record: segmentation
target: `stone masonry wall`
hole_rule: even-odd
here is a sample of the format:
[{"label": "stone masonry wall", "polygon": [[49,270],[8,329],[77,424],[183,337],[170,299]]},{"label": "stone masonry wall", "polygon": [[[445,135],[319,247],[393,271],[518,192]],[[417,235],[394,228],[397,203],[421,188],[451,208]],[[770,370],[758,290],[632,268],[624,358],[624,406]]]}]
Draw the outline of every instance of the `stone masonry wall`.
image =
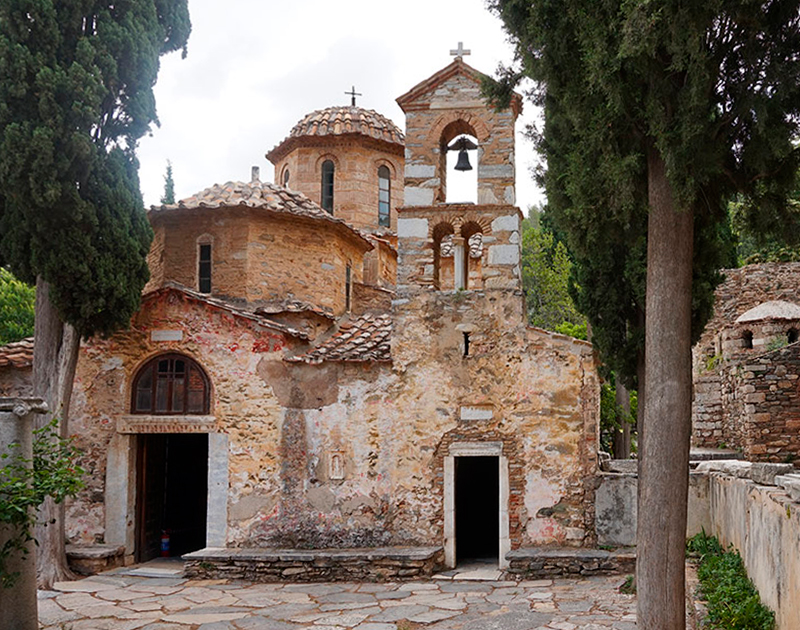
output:
[{"label": "stone masonry wall", "polygon": [[[791,323],[768,321],[753,325],[736,325],[735,320],[742,314],[761,303],[773,300],[797,301],[797,290],[800,285],[800,263],[764,263],[724,271],[725,281],[716,288],[714,314],[693,350],[694,381],[693,420],[692,444],[699,447],[715,448],[723,444],[735,448],[745,448],[745,424],[744,397],[753,392],[741,392],[736,389],[740,383],[738,365],[751,362],[752,358],[760,356],[776,336],[784,336]],[[741,337],[745,328],[753,333],[753,349],[744,349]]]},{"label": "stone masonry wall", "polygon": [[337,315],[345,311],[345,268],[350,263],[353,282],[361,282],[365,245],[344,237],[322,221],[309,221],[290,216],[285,218],[253,210],[231,208],[222,209],[176,210],[167,215],[151,215],[157,233],[165,235],[155,240],[150,258],[153,262],[160,261],[150,285],[158,278],[174,281],[197,290],[198,238],[208,238],[212,244],[212,294],[251,301],[292,298],[330,309]]},{"label": "stone masonry wall", "polygon": [[0,367],[0,397],[25,397],[32,396],[32,370],[30,367],[24,368],[16,368],[9,366],[4,367]]},{"label": "stone masonry wall", "polygon": [[378,170],[380,166],[388,166],[390,173],[390,229],[396,229],[396,208],[403,203],[403,171],[404,167],[402,147],[398,146],[395,151],[389,151],[383,143],[376,143],[365,137],[355,136],[351,138],[338,136],[327,139],[319,137],[313,138],[315,146],[301,146],[295,149],[275,165],[275,183],[283,186],[283,174],[286,168],[290,171],[289,188],[303,193],[317,204],[321,204],[321,165],[327,158],[335,163],[334,192],[334,216],[341,218],[356,227],[368,231],[375,229],[381,230],[378,223]]}]

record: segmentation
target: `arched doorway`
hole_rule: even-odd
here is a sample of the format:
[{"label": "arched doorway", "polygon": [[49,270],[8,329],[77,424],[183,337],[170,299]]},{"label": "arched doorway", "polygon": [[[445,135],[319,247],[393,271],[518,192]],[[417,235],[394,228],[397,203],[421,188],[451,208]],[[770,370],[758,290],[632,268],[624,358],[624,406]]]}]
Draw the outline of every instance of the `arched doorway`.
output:
[{"label": "arched doorway", "polygon": [[[136,561],[142,562],[160,555],[178,556],[205,546],[208,496],[208,460],[209,446],[207,433],[175,432],[186,424],[179,421],[191,416],[201,416],[209,413],[210,390],[208,377],[197,363],[185,355],[170,354],[154,357],[138,371],[133,383],[131,401],[131,414],[153,417],[164,422],[153,422],[153,432],[136,434]],[[162,539],[165,535],[169,539],[168,548],[162,552]]]}]

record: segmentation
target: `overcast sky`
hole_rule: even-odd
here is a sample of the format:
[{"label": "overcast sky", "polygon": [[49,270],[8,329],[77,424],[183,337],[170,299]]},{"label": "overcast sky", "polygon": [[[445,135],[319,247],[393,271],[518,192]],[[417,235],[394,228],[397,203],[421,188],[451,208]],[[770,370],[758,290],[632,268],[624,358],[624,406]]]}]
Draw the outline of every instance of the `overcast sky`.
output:
[{"label": "overcast sky", "polygon": [[[162,58],[156,95],[160,126],[140,142],[141,183],[146,206],[158,203],[163,191],[167,159],[172,162],[178,200],[215,184],[234,180],[249,181],[251,165],[260,165],[262,180],[273,181],[273,167],[263,156],[286,136],[295,123],[310,111],[350,102],[345,93],[353,84],[361,94],[357,105],[380,112],[404,129],[404,116],[394,99],[451,62],[449,52],[460,40],[472,53],[464,61],[485,73],[494,73],[498,63],[511,63],[514,54],[498,19],[486,9],[484,0],[342,0],[336,3],[322,0],[226,0],[188,0],[193,27],[186,60],[178,53]],[[517,124],[517,204],[522,210],[543,199],[529,172],[537,158],[523,130],[538,114],[528,101]]]}]

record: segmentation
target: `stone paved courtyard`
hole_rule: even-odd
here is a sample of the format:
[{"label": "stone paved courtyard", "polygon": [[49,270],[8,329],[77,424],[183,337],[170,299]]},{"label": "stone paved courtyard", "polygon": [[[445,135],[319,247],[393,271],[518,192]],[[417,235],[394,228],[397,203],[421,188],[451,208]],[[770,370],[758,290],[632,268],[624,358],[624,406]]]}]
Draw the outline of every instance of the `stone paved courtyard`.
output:
[{"label": "stone paved courtyard", "polygon": [[450,579],[397,583],[258,584],[212,580],[189,580],[176,577],[151,578],[113,572],[76,581],[56,584],[56,590],[40,592],[39,609],[41,627],[56,630],[298,630],[306,628],[316,630],[508,630],[635,630],[635,597],[617,592],[624,576],[543,580],[520,582]]}]

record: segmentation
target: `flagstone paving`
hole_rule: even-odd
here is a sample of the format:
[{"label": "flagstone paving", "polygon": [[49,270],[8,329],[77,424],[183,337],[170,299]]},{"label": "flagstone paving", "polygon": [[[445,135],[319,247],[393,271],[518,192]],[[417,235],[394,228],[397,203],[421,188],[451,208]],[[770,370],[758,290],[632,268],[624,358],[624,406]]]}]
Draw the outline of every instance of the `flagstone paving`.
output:
[{"label": "flagstone paving", "polygon": [[514,582],[448,579],[401,583],[258,584],[223,580],[191,580],[174,577],[151,578],[113,572],[76,581],[56,584],[55,590],[39,592],[39,625],[50,630],[450,630],[635,630],[635,597],[617,592],[624,578],[620,576]]}]

